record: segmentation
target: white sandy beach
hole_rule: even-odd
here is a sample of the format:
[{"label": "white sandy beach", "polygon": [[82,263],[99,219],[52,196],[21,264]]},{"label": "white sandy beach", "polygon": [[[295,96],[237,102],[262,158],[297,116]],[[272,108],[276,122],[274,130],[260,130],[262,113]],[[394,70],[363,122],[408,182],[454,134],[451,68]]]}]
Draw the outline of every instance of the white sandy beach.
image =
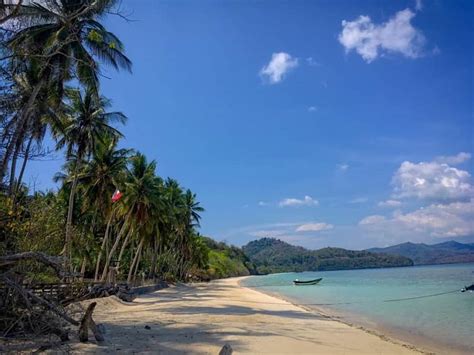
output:
[{"label": "white sandy beach", "polygon": [[308,354],[420,354],[418,350],[407,344],[378,336],[304,309],[283,300],[240,286],[238,277],[204,284],[182,285],[139,297],[133,303],[127,304],[113,298],[99,299],[94,317],[97,322],[104,324],[106,331],[106,341],[99,345],[93,340],[85,344],[73,342],[68,349],[76,353],[174,353],[217,354],[227,342],[236,353]]}]

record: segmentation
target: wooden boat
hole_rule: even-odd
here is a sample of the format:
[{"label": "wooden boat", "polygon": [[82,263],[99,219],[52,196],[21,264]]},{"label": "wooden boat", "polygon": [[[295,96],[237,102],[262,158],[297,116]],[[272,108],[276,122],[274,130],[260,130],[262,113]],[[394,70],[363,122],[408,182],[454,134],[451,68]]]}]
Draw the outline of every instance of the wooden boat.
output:
[{"label": "wooden boat", "polygon": [[297,279],[292,282],[296,285],[315,285],[319,283],[322,279],[323,278],[319,278],[315,279],[306,281],[301,281]]},{"label": "wooden boat", "polygon": [[465,286],[461,291],[462,292],[471,291],[469,292],[474,292],[474,284],[473,284],[469,286]]}]

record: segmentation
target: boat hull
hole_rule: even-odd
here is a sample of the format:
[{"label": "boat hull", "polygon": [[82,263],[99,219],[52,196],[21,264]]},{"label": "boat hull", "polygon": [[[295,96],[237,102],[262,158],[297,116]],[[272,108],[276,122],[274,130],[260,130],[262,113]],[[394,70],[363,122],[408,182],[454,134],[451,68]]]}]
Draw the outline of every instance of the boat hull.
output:
[{"label": "boat hull", "polygon": [[322,279],[323,278],[319,278],[317,279],[306,281],[301,281],[297,280],[293,281],[294,285],[300,286],[307,285],[315,285],[319,283]]}]

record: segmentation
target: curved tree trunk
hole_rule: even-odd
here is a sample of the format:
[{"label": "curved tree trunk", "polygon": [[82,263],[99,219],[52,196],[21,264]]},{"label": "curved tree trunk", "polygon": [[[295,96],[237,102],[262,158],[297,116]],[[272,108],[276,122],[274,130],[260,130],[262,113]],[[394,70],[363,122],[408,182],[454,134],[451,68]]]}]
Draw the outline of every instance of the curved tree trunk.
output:
[{"label": "curved tree trunk", "polygon": [[109,232],[111,223],[113,216],[113,210],[112,212],[111,210],[109,219],[107,223],[106,229],[100,251],[99,252],[96,264],[94,279],[94,281],[98,281],[98,277],[100,266],[101,259],[102,255],[103,254],[108,241]]},{"label": "curved tree trunk", "polygon": [[[18,124],[20,128],[26,123],[37,97],[46,80],[45,81],[46,74],[37,84],[34,88],[31,94],[20,115]],[[13,151],[13,147],[16,146],[19,139],[19,134],[17,133],[13,135],[13,136],[10,142],[10,146],[7,147],[7,150],[0,167],[0,181],[2,181],[5,175],[10,157]]]},{"label": "curved tree trunk", "polygon": [[108,268],[113,255],[118,247],[120,241],[122,237],[126,230],[126,226],[128,225],[131,214],[131,209],[130,211],[127,215],[120,230],[114,243],[106,259],[106,261],[100,281],[105,281],[108,272]]},{"label": "curved tree trunk", "polygon": [[74,202],[75,192],[77,184],[77,165],[75,169],[74,177],[71,188],[69,198],[67,218],[66,227],[66,235],[65,242],[66,258],[68,262],[69,260],[69,265],[72,266],[72,239],[71,235],[72,231],[72,224],[73,214]]},{"label": "curved tree trunk", "polygon": [[86,270],[87,260],[86,256],[84,256],[82,262],[80,273],[81,277],[80,275],[81,282],[84,278],[85,270]]},{"label": "curved tree trunk", "polygon": [[15,131],[9,138],[6,148],[3,155],[0,167],[0,182],[3,181],[3,180],[6,175],[9,161],[16,145],[17,138],[17,134]]},{"label": "curved tree trunk", "polygon": [[130,238],[133,233],[133,229],[131,226],[127,234],[123,243],[118,257],[117,264],[117,272],[119,272],[120,267],[120,263],[124,252],[129,242]]},{"label": "curved tree trunk", "polygon": [[132,279],[134,283],[136,282],[136,278],[139,267],[143,254],[142,250],[144,249],[142,248],[139,255],[138,259],[135,266],[135,270],[133,274],[133,278]]},{"label": "curved tree trunk", "polygon": [[151,269],[150,271],[151,275],[150,275],[154,280],[156,276],[156,271],[158,252],[158,237],[156,234],[153,241],[153,249],[151,259]]},{"label": "curved tree trunk", "polygon": [[19,191],[21,187],[22,180],[26,167],[29,157],[29,153],[31,148],[32,140],[33,142],[33,137],[31,136],[28,142],[25,152],[22,165],[19,176],[17,180],[16,189],[15,193],[16,195]]},{"label": "curved tree trunk", "polygon": [[130,283],[132,279],[133,271],[141,253],[141,250],[143,246],[144,240],[144,238],[142,238],[138,246],[134,257],[130,266],[130,267],[127,279],[127,283]]},{"label": "curved tree trunk", "polygon": [[15,190],[15,185],[16,165],[17,161],[21,148],[22,138],[23,134],[20,134],[20,138],[18,138],[15,147],[10,168],[9,185],[9,196],[12,197]]}]

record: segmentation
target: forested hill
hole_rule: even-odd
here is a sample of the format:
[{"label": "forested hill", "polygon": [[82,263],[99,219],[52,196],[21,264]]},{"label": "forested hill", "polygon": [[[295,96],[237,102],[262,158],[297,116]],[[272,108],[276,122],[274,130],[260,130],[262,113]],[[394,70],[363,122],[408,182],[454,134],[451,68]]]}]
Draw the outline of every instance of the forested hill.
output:
[{"label": "forested hill", "polygon": [[245,254],[255,266],[258,273],[263,274],[269,273],[329,270],[354,269],[407,266],[412,266],[414,261],[404,256],[376,253],[365,251],[355,251],[338,248],[325,248],[317,250],[309,250],[298,246],[294,246],[280,240],[271,238],[264,238],[250,242],[242,247]]},{"label": "forested hill", "polygon": [[429,264],[461,263],[466,262],[474,262],[474,244],[465,244],[454,241],[450,241],[432,245],[411,243],[410,242],[396,245],[384,248],[377,248],[367,249],[371,252],[382,253],[405,256],[413,260],[416,265]]}]

